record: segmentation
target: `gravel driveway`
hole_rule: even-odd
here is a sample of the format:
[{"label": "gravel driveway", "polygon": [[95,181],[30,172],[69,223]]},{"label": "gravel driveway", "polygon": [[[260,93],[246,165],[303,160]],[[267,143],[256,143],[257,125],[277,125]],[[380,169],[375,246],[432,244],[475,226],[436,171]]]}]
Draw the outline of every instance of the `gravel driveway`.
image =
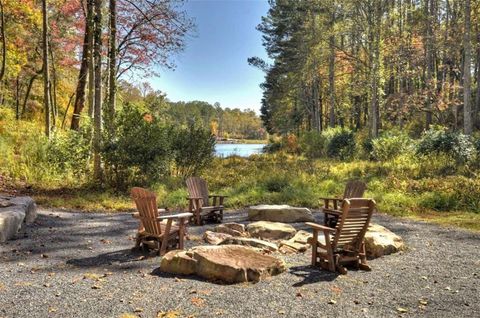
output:
[{"label": "gravel driveway", "polygon": [[[128,314],[141,317],[156,317],[168,313],[173,317],[393,317],[397,316],[448,317],[480,317],[480,235],[455,229],[449,229],[430,224],[378,215],[374,216],[374,222],[381,224],[403,237],[408,247],[407,251],[370,261],[373,272],[351,271],[344,277],[309,266],[310,252],[292,256],[283,256],[288,266],[287,272],[256,284],[219,285],[193,277],[176,277],[158,272],[160,257],[131,253],[137,221],[128,214],[90,214],[40,210],[37,221],[18,234],[17,238],[0,246],[0,317],[118,317]],[[188,242],[188,246],[202,244],[198,239],[205,229],[213,225],[201,227],[191,227],[189,231],[194,240]],[[229,221],[241,221],[245,213],[232,213],[225,218]],[[315,217],[322,218],[318,212]]]}]

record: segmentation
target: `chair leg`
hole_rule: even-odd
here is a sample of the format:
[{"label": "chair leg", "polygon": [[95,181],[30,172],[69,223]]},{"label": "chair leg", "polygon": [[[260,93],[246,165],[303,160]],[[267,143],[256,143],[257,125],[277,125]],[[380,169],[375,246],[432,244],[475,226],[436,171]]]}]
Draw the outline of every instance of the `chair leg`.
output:
[{"label": "chair leg", "polygon": [[359,255],[360,260],[358,265],[359,269],[367,271],[371,271],[371,267],[367,264],[366,253],[364,241],[361,246],[361,251]]},{"label": "chair leg", "polygon": [[312,266],[316,266],[317,264],[317,251],[318,245],[317,247],[318,237],[318,230],[314,229],[313,232],[312,240],[311,244],[312,248]]},{"label": "chair leg", "polygon": [[136,236],[136,240],[135,244],[134,249],[137,250],[139,249],[142,241],[142,238],[140,234],[138,232]]}]

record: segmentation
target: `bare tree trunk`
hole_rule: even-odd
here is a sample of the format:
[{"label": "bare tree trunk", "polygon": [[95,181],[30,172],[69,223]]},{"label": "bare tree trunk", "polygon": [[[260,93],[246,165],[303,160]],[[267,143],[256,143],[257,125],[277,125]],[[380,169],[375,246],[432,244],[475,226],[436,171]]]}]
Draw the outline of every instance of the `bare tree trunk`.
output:
[{"label": "bare tree trunk", "polygon": [[22,117],[24,115],[26,111],[26,107],[30,94],[33,84],[38,75],[44,71],[42,70],[39,72],[38,72],[32,76],[27,87],[22,107],[22,111],[21,113]]},{"label": "bare tree trunk", "polygon": [[85,91],[89,69],[90,48],[89,44],[89,40],[91,36],[92,30],[90,20],[91,10],[93,7],[93,0],[87,0],[87,15],[86,20],[81,64],[78,79],[75,95],[75,99],[73,111],[70,128],[73,130],[78,130],[80,126],[80,116],[85,104]]},{"label": "bare tree trunk", "polygon": [[114,128],[114,123],[113,123],[116,105],[116,84],[117,56],[116,23],[117,23],[116,0],[109,0],[110,10],[110,24],[109,59],[109,87],[108,106],[106,114],[106,127],[108,132],[112,137]]},{"label": "bare tree trunk", "polygon": [[50,137],[50,96],[49,92],[50,84],[49,74],[48,51],[48,23],[47,4],[47,0],[42,0],[43,31],[42,33],[43,37],[43,67],[44,89],[44,97],[45,119],[45,133],[48,138]]},{"label": "bare tree trunk", "polygon": [[50,83],[50,101],[52,113],[52,127],[56,127],[56,121],[58,113],[57,96],[56,92],[57,90],[57,76],[53,51],[50,41],[49,44],[49,50],[51,58],[52,70],[52,80]]},{"label": "bare tree trunk", "polygon": [[5,24],[4,9],[4,7],[3,0],[0,0],[0,26],[1,30],[0,33],[2,48],[2,61],[0,71],[0,82],[2,82],[5,74],[6,64],[7,55],[6,46]]},{"label": "bare tree trunk", "polygon": [[102,81],[102,69],[101,71],[102,63],[101,53],[102,47],[102,41],[101,37],[102,29],[102,0],[95,0],[95,20],[94,43],[95,76],[95,88],[94,111],[94,125],[93,140],[94,162],[94,178],[97,180],[101,180],[102,176],[100,150],[102,122],[102,87],[101,89]]},{"label": "bare tree trunk", "polygon": [[480,26],[477,30],[477,61],[476,80],[477,84],[476,91],[476,95],[475,110],[473,115],[474,119],[474,120],[478,124],[480,108]]},{"label": "bare tree trunk", "polygon": [[427,0],[424,5],[425,5],[424,12],[425,10],[425,21],[426,25],[425,28],[426,46],[426,76],[425,80],[426,96],[425,109],[426,107],[426,113],[425,126],[428,130],[432,122],[432,106],[433,84],[433,55],[434,57],[433,48],[433,41],[432,20],[434,17],[433,0]]},{"label": "bare tree trunk", "polygon": [[[330,98],[329,119],[329,127],[335,127],[335,35],[332,33],[329,38],[330,53],[329,60],[329,92]],[[331,30],[329,31],[333,32],[335,21],[335,12],[332,13]]]},{"label": "bare tree trunk", "polygon": [[15,96],[16,120],[19,120],[20,118],[20,107],[19,103],[20,95],[20,84],[19,77],[17,74],[16,80],[16,84],[15,88],[16,88],[15,92]]},{"label": "bare tree trunk", "polygon": [[471,135],[473,130],[472,120],[472,116],[471,93],[471,47],[470,41],[471,21],[470,12],[471,14],[471,5],[470,0],[465,0],[465,20],[464,43],[464,78],[463,82],[464,102],[464,131],[466,135]]},{"label": "bare tree trunk", "polygon": [[89,4],[87,15],[87,24],[89,25],[90,31],[88,35],[88,52],[89,50],[88,59],[88,111],[89,117],[93,119],[94,101],[94,89],[95,75],[93,50],[94,46],[93,36],[94,26],[94,0],[87,0]]}]

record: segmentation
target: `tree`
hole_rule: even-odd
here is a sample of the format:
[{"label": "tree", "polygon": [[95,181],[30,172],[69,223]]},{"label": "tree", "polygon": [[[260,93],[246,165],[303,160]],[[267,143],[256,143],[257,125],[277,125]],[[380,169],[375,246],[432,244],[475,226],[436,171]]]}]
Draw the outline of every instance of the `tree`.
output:
[{"label": "tree", "polygon": [[48,19],[47,4],[47,0],[42,0],[42,16],[43,20],[42,35],[43,57],[43,68],[44,90],[44,100],[45,122],[45,133],[47,137],[50,137],[50,129],[51,131],[50,122],[50,89],[49,66],[48,54],[49,50],[48,45],[49,44],[48,37]]},{"label": "tree", "polygon": [[78,79],[75,96],[74,108],[71,123],[71,129],[75,130],[79,130],[80,119],[81,113],[85,105],[85,92],[89,70],[89,66],[91,69],[92,67],[89,62],[91,53],[90,40],[93,30],[93,26],[91,22],[93,13],[93,7],[94,5],[93,0],[87,0],[86,4],[87,6],[87,14],[85,17],[85,26],[81,64]]},{"label": "tree", "polygon": [[108,105],[106,113],[106,122],[107,132],[111,135],[113,135],[114,128],[113,125],[116,103],[116,96],[117,86],[116,82],[117,70],[117,15],[116,0],[109,0],[110,19],[109,22],[110,33],[109,44],[109,86],[108,101]]},{"label": "tree", "polygon": [[464,43],[463,42],[464,50],[464,70],[463,74],[464,76],[463,80],[464,114],[464,132],[468,135],[472,134],[473,129],[472,116],[471,93],[471,38],[470,34],[471,32],[471,19],[470,15],[471,11],[471,5],[470,0],[465,0],[464,13],[465,11],[465,20]]},{"label": "tree", "polygon": [[99,181],[102,177],[101,163],[100,150],[101,142],[102,120],[102,58],[101,54],[102,48],[102,41],[101,37],[102,33],[102,0],[95,0],[94,5],[94,21],[95,25],[94,30],[94,47],[93,51],[94,55],[95,79],[94,92],[95,96],[94,103],[94,122],[93,141],[94,163],[94,178]]}]

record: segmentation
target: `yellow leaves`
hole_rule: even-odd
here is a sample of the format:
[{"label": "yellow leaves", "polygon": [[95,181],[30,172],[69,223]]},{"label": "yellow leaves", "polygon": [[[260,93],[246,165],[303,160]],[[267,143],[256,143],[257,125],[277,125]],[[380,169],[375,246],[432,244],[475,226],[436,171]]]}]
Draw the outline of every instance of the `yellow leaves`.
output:
[{"label": "yellow leaves", "polygon": [[119,318],[138,318],[138,316],[133,314],[128,313],[124,313],[120,315]]},{"label": "yellow leaves", "polygon": [[158,312],[156,317],[159,318],[177,318],[181,317],[181,312],[177,310],[173,310],[175,311],[159,312]]},{"label": "yellow leaves", "polygon": [[205,305],[205,300],[201,298],[197,297],[192,297],[191,300],[191,302],[194,306],[199,307],[205,307],[206,303]]}]

